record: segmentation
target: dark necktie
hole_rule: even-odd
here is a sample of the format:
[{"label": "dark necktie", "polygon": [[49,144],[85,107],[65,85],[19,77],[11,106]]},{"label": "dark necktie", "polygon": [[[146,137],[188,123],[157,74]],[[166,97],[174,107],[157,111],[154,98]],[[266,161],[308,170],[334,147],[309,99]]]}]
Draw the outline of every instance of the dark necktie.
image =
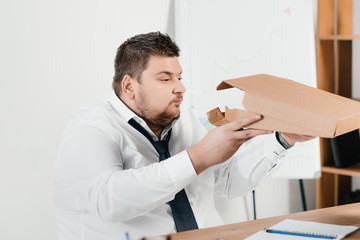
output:
[{"label": "dark necktie", "polygon": [[[184,189],[176,194],[174,199],[168,203],[171,208],[177,232],[188,231],[188,230],[199,229],[194,215],[188,199],[186,193]],[[166,159],[170,157],[170,154],[168,148],[168,144],[171,134],[171,128],[169,131],[167,136],[165,140],[155,142],[147,131],[137,122],[133,119],[131,119],[127,122],[136,129],[146,137],[152,144],[155,148],[159,155],[159,160],[161,161]]]}]

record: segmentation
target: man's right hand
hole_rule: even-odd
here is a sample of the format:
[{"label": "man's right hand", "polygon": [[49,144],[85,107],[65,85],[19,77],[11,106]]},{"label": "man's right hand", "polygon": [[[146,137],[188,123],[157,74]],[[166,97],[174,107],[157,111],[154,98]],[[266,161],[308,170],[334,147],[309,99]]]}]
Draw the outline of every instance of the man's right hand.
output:
[{"label": "man's right hand", "polygon": [[230,158],[239,148],[243,143],[256,136],[264,134],[269,134],[273,131],[250,129],[242,129],[246,126],[261,119],[261,115],[252,115],[252,116],[233,121],[229,123],[211,130],[200,142],[189,149],[187,151],[196,172],[199,174],[207,168],[220,163],[224,162]]}]

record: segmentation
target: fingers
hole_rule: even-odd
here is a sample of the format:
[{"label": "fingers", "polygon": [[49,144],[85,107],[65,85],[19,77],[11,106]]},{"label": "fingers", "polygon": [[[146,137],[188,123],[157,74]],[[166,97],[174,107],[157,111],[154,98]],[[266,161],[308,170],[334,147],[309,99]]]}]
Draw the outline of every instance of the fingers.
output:
[{"label": "fingers", "polygon": [[272,131],[266,130],[250,129],[246,129],[244,130],[238,131],[234,133],[236,138],[240,140],[246,140],[246,141],[250,139],[259,135],[270,134],[274,132]]},{"label": "fingers", "polygon": [[316,138],[315,136],[303,135],[303,138],[307,140],[310,140]]},{"label": "fingers", "polygon": [[229,123],[227,125],[231,130],[236,131],[241,130],[245,127],[255,122],[259,121],[262,117],[262,116],[258,114],[254,114],[254,115],[247,117],[236,120]]},{"label": "fingers", "polygon": [[256,136],[260,135],[273,133],[273,131],[266,130],[252,129],[243,129],[243,128],[262,119],[262,116],[258,114],[255,114],[248,117],[245,117],[231,122],[227,124],[227,127],[234,133],[233,137],[241,141],[246,141]]},{"label": "fingers", "polygon": [[303,142],[311,140],[315,138],[314,136],[302,135],[298,134],[286,133],[281,133],[282,137],[291,145],[293,145],[297,142]]}]

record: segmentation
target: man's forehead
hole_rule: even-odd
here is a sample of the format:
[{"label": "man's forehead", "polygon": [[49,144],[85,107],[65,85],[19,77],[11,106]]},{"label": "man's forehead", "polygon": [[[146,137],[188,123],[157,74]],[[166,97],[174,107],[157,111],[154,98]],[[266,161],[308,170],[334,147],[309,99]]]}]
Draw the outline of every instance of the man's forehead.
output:
[{"label": "man's forehead", "polygon": [[177,57],[176,56],[172,57],[164,56],[150,56],[147,66],[148,67],[144,70],[146,71],[150,71],[154,74],[157,75],[161,74],[174,75],[178,75],[182,73],[182,69],[179,62]]}]

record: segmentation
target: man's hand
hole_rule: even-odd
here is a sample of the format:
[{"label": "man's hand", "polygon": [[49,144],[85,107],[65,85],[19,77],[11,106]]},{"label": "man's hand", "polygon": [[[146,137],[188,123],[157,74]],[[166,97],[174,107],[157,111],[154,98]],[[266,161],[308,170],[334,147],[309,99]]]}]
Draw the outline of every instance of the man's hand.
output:
[{"label": "man's hand", "polygon": [[311,136],[295,134],[287,133],[280,133],[282,138],[290,145],[292,146],[293,145],[297,142],[303,142],[311,140],[315,138],[316,137]]},{"label": "man's hand", "polygon": [[187,150],[189,156],[198,175],[200,173],[209,167],[226,161],[236,152],[243,143],[256,136],[264,134],[269,134],[273,131],[262,130],[248,129],[242,129],[246,126],[261,119],[261,115],[252,115],[252,116],[244,118],[237,120],[216,128],[212,130],[197,144]]}]

